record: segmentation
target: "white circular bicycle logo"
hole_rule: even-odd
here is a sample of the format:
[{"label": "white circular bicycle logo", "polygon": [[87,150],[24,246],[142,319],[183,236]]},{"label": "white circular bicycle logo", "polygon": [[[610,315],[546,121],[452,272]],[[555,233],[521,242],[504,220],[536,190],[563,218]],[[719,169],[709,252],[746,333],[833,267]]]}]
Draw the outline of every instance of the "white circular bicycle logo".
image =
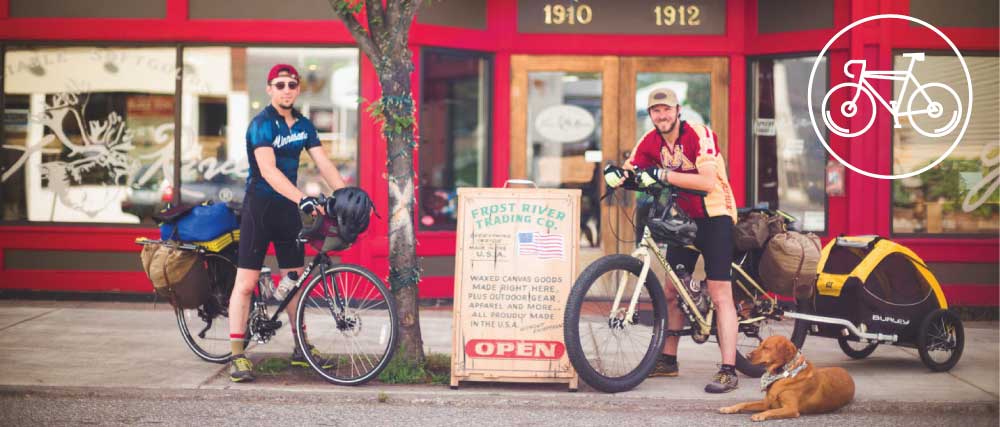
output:
[{"label": "white circular bicycle logo", "polygon": [[[838,32],[826,45],[816,58],[810,75],[807,98],[812,125],[820,141],[829,153],[842,164],[854,171],[869,177],[883,179],[900,179],[917,175],[934,167],[946,158],[958,145],[968,126],[972,107],[972,84],[969,71],[963,57],[951,40],[939,30],[923,20],[905,15],[885,14],[872,16],[856,21]],[[823,123],[830,132],[844,138],[855,138],[867,132],[873,125],[881,106],[892,116],[894,129],[902,128],[901,119],[905,118],[916,132],[928,138],[943,138],[951,134],[962,125],[955,140],[943,155],[930,164],[916,171],[895,175],[877,174],[858,168],[842,158],[830,147],[817,123],[812,101],[813,83],[818,66],[832,44],[841,36],[859,25],[879,19],[901,19],[920,24],[933,31],[949,45],[961,63],[966,78],[968,90],[967,104],[964,108],[958,93],[948,85],[938,82],[920,83],[912,72],[916,64],[925,60],[925,54],[921,52],[906,53],[901,56],[910,60],[905,70],[868,70],[867,60],[848,60],[844,67],[844,74],[850,81],[836,85],[827,92],[823,98],[820,111]],[[886,100],[872,84],[872,80],[889,80],[901,82],[900,91],[895,99]]]}]

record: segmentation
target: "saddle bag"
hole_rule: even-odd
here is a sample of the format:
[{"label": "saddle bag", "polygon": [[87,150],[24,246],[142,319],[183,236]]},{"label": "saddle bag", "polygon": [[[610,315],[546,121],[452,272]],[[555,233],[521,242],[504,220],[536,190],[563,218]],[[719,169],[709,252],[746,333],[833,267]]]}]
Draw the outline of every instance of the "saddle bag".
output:
[{"label": "saddle bag", "polygon": [[810,233],[806,234],[793,231],[786,231],[772,237],[763,252],[758,269],[762,284],[766,289],[777,294],[787,296],[794,296],[799,299],[812,297],[815,288],[817,269],[821,254],[820,239],[814,234]]},{"label": "saddle bag", "polygon": [[205,261],[200,253],[163,244],[150,243],[145,245],[140,255],[143,268],[150,280],[157,295],[168,300],[173,306],[188,309],[194,309],[204,304],[210,297],[211,279]]}]

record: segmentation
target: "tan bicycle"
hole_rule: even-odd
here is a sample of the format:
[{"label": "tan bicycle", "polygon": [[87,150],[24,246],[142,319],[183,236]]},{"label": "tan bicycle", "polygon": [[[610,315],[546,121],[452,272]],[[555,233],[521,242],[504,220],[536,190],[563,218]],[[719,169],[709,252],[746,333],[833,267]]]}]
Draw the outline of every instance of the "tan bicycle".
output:
[{"label": "tan bicycle", "polygon": [[[662,244],[666,243],[658,228],[682,223],[686,214],[674,207],[679,192],[704,193],[665,185],[641,189],[631,178],[624,188],[645,192],[655,198],[657,206],[651,212],[650,223],[646,226],[638,248],[629,255],[617,254],[605,256],[592,263],[580,274],[569,295],[564,318],[564,337],[569,359],[580,376],[590,386],[605,392],[623,392],[638,386],[652,371],[668,335],[689,336],[699,345],[712,340],[716,333],[715,307],[703,283],[693,280],[684,283],[667,261]],[[733,295],[739,320],[739,336],[737,344],[736,368],[745,375],[758,378],[764,371],[763,365],[754,365],[744,355],[758,346],[762,338],[775,334],[804,337],[806,331],[804,322],[782,321],[783,310],[777,299],[766,291],[747,270],[753,254],[743,253],[733,264]],[[667,286],[672,286],[678,294],[677,306],[669,307],[659,280],[650,269],[655,258],[666,273]],[[688,324],[682,330],[667,330],[667,311],[678,308],[684,312]]]}]

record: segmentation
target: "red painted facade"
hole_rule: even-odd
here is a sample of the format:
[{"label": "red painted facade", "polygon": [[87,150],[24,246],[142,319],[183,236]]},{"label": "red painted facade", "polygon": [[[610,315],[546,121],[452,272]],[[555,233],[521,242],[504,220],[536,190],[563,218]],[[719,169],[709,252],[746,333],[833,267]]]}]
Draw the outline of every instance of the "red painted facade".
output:
[{"label": "red painted facade", "polygon": [[[757,34],[757,1],[728,1],[725,36],[683,36],[518,34],[516,2],[508,0],[487,0],[487,30],[475,30],[414,23],[410,41],[418,71],[421,47],[443,47],[492,53],[492,182],[497,187],[509,178],[511,55],[721,56],[729,59],[729,150],[726,154],[736,196],[741,206],[746,199],[748,156],[746,132],[748,56],[818,52],[838,30],[863,17],[886,13],[909,14],[908,1],[835,0],[834,25],[832,29],[776,34]],[[166,19],[10,19],[9,0],[0,0],[0,40],[10,44],[42,42],[71,44],[108,43],[167,45],[242,44],[265,45],[353,45],[353,40],[340,22],[326,21],[188,20],[188,0],[167,0]],[[133,240],[139,235],[154,236],[156,230],[130,227],[47,225],[0,225],[0,288],[41,290],[149,292],[149,284],[142,272],[38,271],[4,269],[2,250],[15,250],[139,252]],[[828,234],[824,240],[840,234],[890,234],[891,183],[849,173],[844,197],[828,198]],[[841,70],[847,58],[862,58],[882,69],[891,69],[894,49],[947,49],[941,41],[901,21],[880,23],[876,30],[856,31],[838,41],[830,50],[830,70]],[[899,238],[927,262],[992,263],[1000,261],[1000,238]],[[387,188],[384,170],[386,147],[376,125],[363,113],[359,134],[360,185],[371,192],[379,212],[387,212]],[[879,116],[878,133],[872,132],[850,142],[832,136],[831,145],[852,163],[867,170],[888,173],[891,163],[890,125],[888,115]],[[361,262],[384,277],[388,275],[388,226],[383,215],[360,242],[343,255],[346,261]],[[942,28],[962,51],[996,53],[1000,48],[998,29]],[[945,283],[945,291],[953,305],[998,305],[998,287]],[[454,256],[455,232],[417,232],[419,257]],[[451,298],[453,283],[451,276],[423,277],[420,295],[430,298]],[[372,65],[362,57],[360,95],[368,100],[379,98],[378,82]],[[419,74],[413,73],[414,98],[419,99]],[[885,80],[876,84],[880,91],[891,93],[892,87]],[[830,87],[844,80],[832,73]]]}]

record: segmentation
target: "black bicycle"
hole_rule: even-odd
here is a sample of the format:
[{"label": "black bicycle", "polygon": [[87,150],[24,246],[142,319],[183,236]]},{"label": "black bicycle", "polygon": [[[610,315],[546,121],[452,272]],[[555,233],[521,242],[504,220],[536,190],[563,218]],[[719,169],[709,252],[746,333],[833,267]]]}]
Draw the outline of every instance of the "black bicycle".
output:
[{"label": "black bicycle", "polygon": [[[334,262],[322,245],[328,228],[321,217],[299,232],[298,243],[313,245],[319,252],[307,266],[291,291],[280,301],[274,300],[269,269],[263,268],[252,297],[247,329],[247,342],[267,343],[284,324],[278,318],[301,288],[301,296],[296,311],[294,327],[298,336],[303,336],[303,331],[308,330],[309,341],[326,360],[326,367],[306,347],[301,349],[311,367],[329,382],[341,385],[361,385],[376,377],[392,358],[396,347],[399,322],[395,300],[387,286],[371,271],[359,265]],[[175,308],[177,323],[185,343],[200,359],[215,363],[227,363],[231,357],[228,320],[228,302],[233,289],[236,272],[236,243],[216,252],[196,244],[142,239],[136,243],[173,245],[180,249],[196,251],[203,255],[211,278],[211,295],[207,302],[195,309]],[[269,314],[269,306],[276,303],[273,314]]]}]

